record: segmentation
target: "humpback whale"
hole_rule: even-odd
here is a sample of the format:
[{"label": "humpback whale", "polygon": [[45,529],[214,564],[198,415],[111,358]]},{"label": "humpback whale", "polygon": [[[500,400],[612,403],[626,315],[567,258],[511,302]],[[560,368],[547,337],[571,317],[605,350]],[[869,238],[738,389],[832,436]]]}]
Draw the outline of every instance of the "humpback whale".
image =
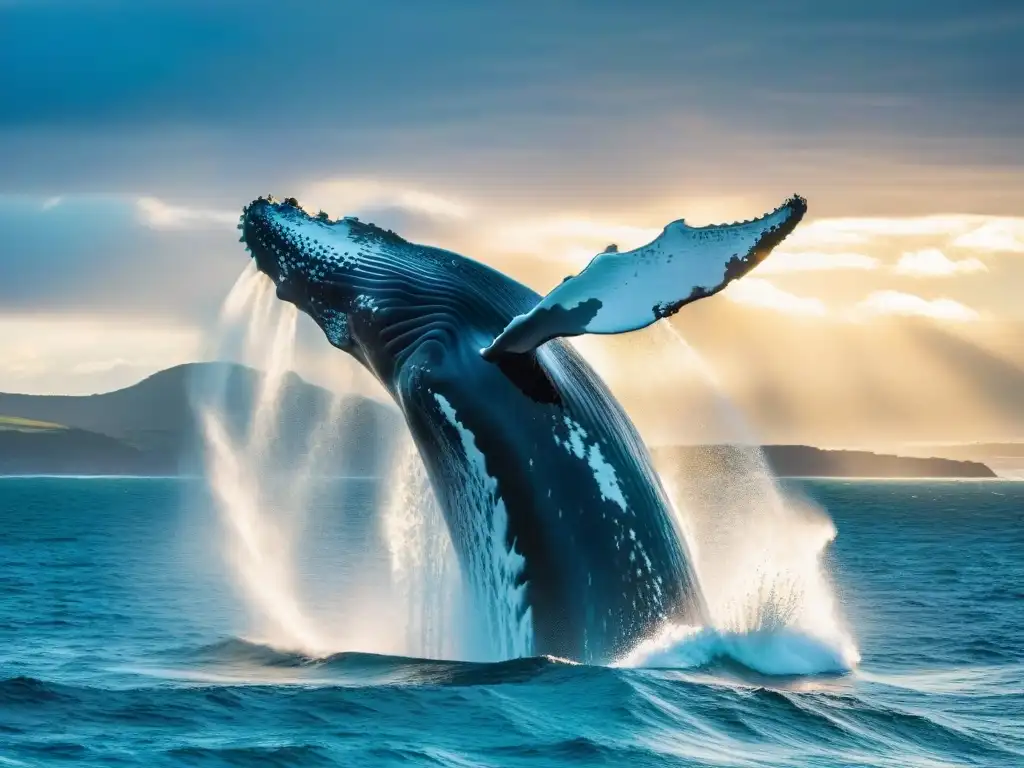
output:
[{"label": "humpback whale", "polygon": [[667,620],[699,623],[704,605],[685,542],[649,454],[632,422],[601,380],[564,338],[585,333],[620,333],[641,328],[723,288],[755,267],[797,224],[807,208],[803,199],[795,196],[765,217],[731,225],[696,227],[673,221],[650,245],[622,254],[613,245],[545,297],[486,265],[447,250],[408,242],[397,234],[347,216],[333,221],[326,214],[310,215],[294,200],[257,199],[245,208],[238,228],[257,267],[275,283],[277,296],[312,317],[333,346],[353,356],[381,382],[404,415],[445,518],[455,550],[474,591],[500,631],[528,631],[528,652],[598,664],[623,656]]}]

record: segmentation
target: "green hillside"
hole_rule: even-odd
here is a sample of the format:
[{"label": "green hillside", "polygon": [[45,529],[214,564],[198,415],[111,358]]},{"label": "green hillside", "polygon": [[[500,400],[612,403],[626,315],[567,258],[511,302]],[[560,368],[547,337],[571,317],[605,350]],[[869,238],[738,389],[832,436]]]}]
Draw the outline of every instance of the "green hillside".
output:
[{"label": "green hillside", "polygon": [[43,431],[64,430],[68,428],[65,425],[44,421],[0,414],[0,431],[38,432]]}]

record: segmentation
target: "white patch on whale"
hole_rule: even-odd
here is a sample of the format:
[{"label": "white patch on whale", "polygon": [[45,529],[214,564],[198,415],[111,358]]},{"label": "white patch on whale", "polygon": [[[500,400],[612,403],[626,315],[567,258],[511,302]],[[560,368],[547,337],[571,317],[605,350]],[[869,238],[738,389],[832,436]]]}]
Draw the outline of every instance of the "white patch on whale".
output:
[{"label": "white patch on whale", "polygon": [[605,460],[598,444],[594,443],[590,447],[588,454],[588,461],[598,485],[603,499],[610,500],[617,504],[624,513],[627,508],[625,499],[618,482],[614,467]]},{"label": "white patch on whale", "polygon": [[599,444],[596,441],[588,446],[584,441],[588,436],[586,429],[568,416],[564,416],[562,420],[568,431],[566,439],[561,439],[556,432],[553,436],[554,442],[576,458],[586,459],[596,482],[602,499],[616,504],[623,512],[627,512],[627,504],[619,484],[615,468],[605,460]]}]

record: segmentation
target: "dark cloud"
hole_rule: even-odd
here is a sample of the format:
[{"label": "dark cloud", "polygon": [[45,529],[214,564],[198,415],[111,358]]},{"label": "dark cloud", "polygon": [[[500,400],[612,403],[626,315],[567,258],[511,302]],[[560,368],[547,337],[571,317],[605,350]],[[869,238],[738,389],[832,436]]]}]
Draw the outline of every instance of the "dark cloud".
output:
[{"label": "dark cloud", "polygon": [[[209,325],[231,285],[246,264],[247,255],[239,240],[231,212],[199,206],[180,209],[157,200],[148,209],[135,199],[116,197],[76,197],[56,199],[0,198],[0,314],[52,314],[165,318],[197,326]],[[358,206],[350,212],[415,241],[442,244],[451,238],[453,223],[396,206]]]},{"label": "dark cloud", "polygon": [[226,292],[245,264],[245,251],[237,242],[237,233],[229,224],[200,229],[153,229],[143,223],[134,201],[107,198],[73,199],[48,208],[34,200],[0,200],[0,276],[0,309],[3,313],[162,317],[201,323],[212,316]]},{"label": "dark cloud", "polygon": [[777,3],[575,2],[478,3],[461,0],[416,3],[151,2],[19,2],[0,7],[0,182],[6,192],[92,190],[143,192],[233,201],[259,185],[287,185],[316,176],[398,173],[507,196],[510,186],[543,197],[624,195],[623,184],[648,192],[694,184],[764,185],[764,174],[788,184],[822,172],[822,152],[840,164],[879,157],[937,163],[977,166],[1024,164],[1020,143],[1023,10],[1014,4],[926,0],[896,4],[872,0],[851,5],[792,0]]}]

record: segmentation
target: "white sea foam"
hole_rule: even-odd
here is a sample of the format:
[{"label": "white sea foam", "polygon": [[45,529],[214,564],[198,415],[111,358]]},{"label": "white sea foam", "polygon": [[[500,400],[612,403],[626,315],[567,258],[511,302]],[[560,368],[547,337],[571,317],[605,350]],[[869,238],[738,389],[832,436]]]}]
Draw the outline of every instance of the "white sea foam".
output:
[{"label": "white sea foam", "polygon": [[699,668],[716,662],[731,661],[764,675],[778,676],[838,674],[850,671],[855,663],[836,644],[797,630],[787,628],[755,630],[743,632],[720,631],[713,628],[682,625],[666,625],[658,634],[642,643],[629,654],[612,665],[621,667],[662,668]]}]

